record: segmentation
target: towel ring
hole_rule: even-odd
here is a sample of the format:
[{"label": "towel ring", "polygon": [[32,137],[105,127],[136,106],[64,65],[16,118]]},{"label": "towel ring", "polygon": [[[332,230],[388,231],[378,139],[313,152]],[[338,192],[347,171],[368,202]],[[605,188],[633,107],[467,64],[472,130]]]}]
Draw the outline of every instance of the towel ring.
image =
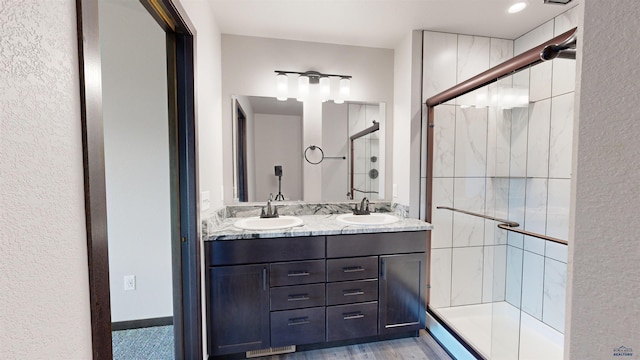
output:
[{"label": "towel ring", "polygon": [[[322,149],[319,146],[311,145],[307,147],[304,152],[304,157],[307,162],[314,165],[319,164],[324,160],[324,153]],[[309,149],[314,150],[318,149],[321,153],[321,159],[317,162],[313,162],[309,160],[307,156],[307,152]]]}]

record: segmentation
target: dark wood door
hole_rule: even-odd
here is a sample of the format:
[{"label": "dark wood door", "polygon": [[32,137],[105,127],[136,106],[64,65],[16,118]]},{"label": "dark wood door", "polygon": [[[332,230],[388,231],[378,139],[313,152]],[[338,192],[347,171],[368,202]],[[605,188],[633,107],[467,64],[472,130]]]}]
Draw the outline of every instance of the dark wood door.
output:
[{"label": "dark wood door", "polygon": [[216,355],[238,353],[270,347],[268,264],[259,264],[210,268],[209,304],[209,354]]},{"label": "dark wood door", "polygon": [[385,334],[417,330],[425,327],[425,306],[421,296],[424,279],[426,259],[425,254],[409,254],[407,255],[395,255],[381,256],[379,267],[380,271],[379,286],[379,334]]}]

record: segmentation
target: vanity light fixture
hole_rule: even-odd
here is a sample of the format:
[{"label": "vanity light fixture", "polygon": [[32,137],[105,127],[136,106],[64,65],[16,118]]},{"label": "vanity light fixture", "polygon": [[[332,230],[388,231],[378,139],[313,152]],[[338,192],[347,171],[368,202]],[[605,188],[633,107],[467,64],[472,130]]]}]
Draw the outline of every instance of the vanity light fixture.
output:
[{"label": "vanity light fixture", "polygon": [[[310,85],[319,84],[319,95],[322,102],[331,100],[331,78],[339,78],[339,87],[333,100],[334,102],[339,104],[344,102],[344,100],[349,98],[350,92],[350,82],[351,76],[347,75],[331,74],[325,74],[315,71],[300,72],[276,70],[276,91],[278,100],[283,101],[290,97],[294,97],[299,101],[303,101],[308,98],[309,94],[312,89]],[[288,87],[289,81],[288,74],[294,74],[298,76],[298,85],[297,92],[290,92]]]}]

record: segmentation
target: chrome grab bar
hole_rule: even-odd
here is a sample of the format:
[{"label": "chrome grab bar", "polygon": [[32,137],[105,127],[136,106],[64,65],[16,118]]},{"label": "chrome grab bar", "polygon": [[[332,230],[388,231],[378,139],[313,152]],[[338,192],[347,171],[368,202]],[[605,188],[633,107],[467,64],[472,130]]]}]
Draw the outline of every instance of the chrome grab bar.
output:
[{"label": "chrome grab bar", "polygon": [[497,224],[498,228],[518,233],[525,235],[530,236],[557,243],[564,245],[568,245],[568,241],[548,236],[520,229],[516,229],[512,228],[507,225],[503,224]]},{"label": "chrome grab bar", "polygon": [[516,228],[520,226],[519,223],[482,214],[471,212],[450,207],[442,206],[437,206],[436,209],[443,209],[463,213],[469,215],[500,222],[497,227],[504,230],[510,231],[529,236],[557,243],[564,245],[568,245],[568,241],[544,235]]},{"label": "chrome grab bar", "polygon": [[436,209],[444,209],[462,213],[469,215],[487,219],[499,222],[506,224],[510,227],[516,227],[520,226],[519,223],[508,220],[493,217],[482,214],[467,211],[445,206],[437,206]]}]

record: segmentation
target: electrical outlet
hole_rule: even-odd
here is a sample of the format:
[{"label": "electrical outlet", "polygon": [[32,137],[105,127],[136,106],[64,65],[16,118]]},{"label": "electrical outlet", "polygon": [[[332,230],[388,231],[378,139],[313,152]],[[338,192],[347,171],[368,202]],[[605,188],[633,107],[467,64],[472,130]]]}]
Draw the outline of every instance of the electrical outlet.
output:
[{"label": "electrical outlet", "polygon": [[135,275],[127,275],[125,276],[124,277],[124,290],[127,291],[131,290],[135,290],[136,286],[136,284]]},{"label": "electrical outlet", "polygon": [[202,191],[201,194],[201,211],[205,211],[209,209],[210,207],[211,202],[210,201],[210,192],[208,191]]}]

